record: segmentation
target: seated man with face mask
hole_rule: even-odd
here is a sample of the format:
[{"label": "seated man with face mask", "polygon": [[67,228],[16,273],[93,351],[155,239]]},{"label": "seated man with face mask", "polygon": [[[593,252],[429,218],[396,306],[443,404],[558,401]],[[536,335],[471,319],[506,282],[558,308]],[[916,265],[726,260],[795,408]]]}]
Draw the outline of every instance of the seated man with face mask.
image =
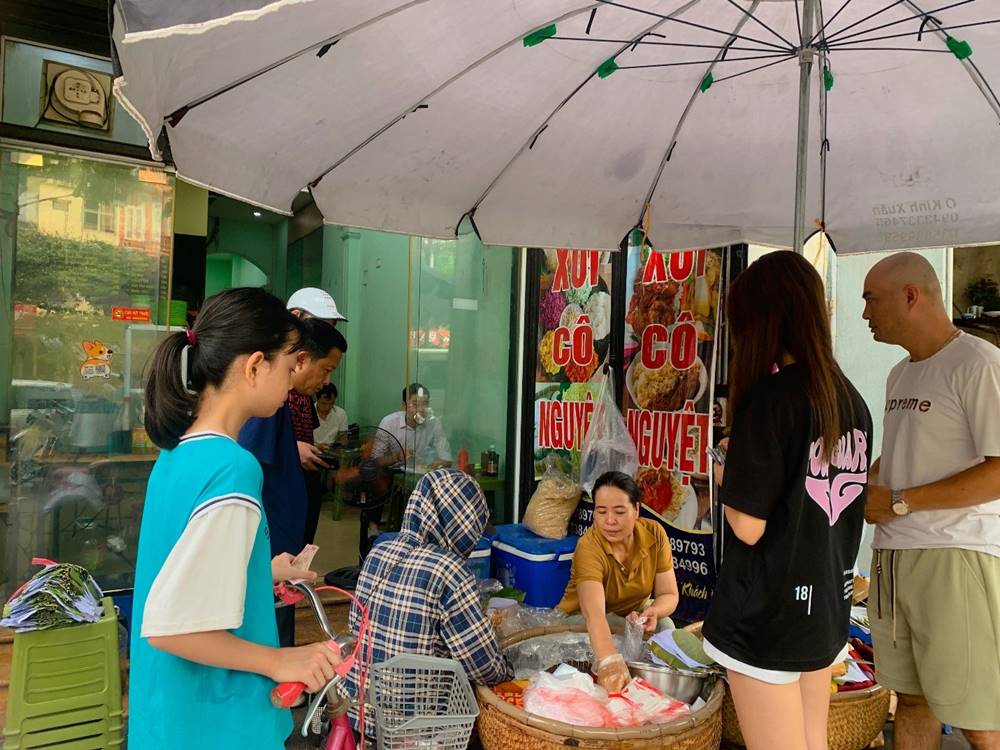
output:
[{"label": "seated man with face mask", "polygon": [[[398,464],[403,465],[409,470],[421,473],[452,466],[451,450],[441,421],[436,418],[430,408],[430,394],[428,389],[419,383],[413,383],[402,390],[402,410],[392,413],[381,421],[379,428],[394,436],[403,450],[403,455],[394,457]],[[388,452],[388,447],[381,449]]]}]

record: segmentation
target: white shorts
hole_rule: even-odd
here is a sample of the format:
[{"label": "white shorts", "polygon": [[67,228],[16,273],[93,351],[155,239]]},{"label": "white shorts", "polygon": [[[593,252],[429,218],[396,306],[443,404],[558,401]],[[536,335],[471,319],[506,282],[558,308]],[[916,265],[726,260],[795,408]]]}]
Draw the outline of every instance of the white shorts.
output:
[{"label": "white shorts", "polygon": [[[763,669],[746,664],[726,654],[711,644],[707,639],[703,643],[706,655],[712,658],[719,664],[725,668],[769,684],[780,685],[790,684],[799,681],[802,672],[793,672]],[[833,666],[845,660],[848,656],[848,646],[846,642],[842,650],[829,666]]]}]

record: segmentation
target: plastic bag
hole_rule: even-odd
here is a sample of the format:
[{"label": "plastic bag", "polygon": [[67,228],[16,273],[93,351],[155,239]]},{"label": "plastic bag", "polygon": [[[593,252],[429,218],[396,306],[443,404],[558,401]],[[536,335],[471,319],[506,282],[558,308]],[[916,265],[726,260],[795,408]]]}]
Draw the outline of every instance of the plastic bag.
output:
[{"label": "plastic bag", "polygon": [[501,638],[531,629],[561,625],[565,623],[566,615],[561,610],[533,607],[526,607],[522,605],[510,607],[499,629]]},{"label": "plastic bag", "polygon": [[641,678],[634,678],[622,692],[622,696],[636,705],[635,717],[639,724],[653,723],[655,724],[666,723],[690,712],[687,704],[666,695]]},{"label": "plastic bag", "polygon": [[612,373],[609,372],[598,396],[591,421],[582,445],[581,484],[588,494],[592,493],[593,487],[599,477],[609,471],[619,471],[634,477],[638,470],[638,457],[635,445],[629,433],[624,420],[614,400],[614,386]]},{"label": "plastic bag", "polygon": [[531,531],[541,537],[552,539],[563,539],[567,534],[569,521],[579,502],[581,495],[581,487],[563,472],[549,465],[540,481],[528,504],[522,523]]},{"label": "plastic bag", "polygon": [[587,632],[576,633],[560,632],[529,639],[513,645],[506,649],[506,654],[514,669],[516,679],[529,679],[537,672],[562,663],[569,664],[586,669],[593,657]]},{"label": "plastic bag", "polygon": [[600,727],[612,726],[615,719],[607,705],[608,697],[605,691],[593,683],[590,677],[562,664],[555,674],[538,672],[525,690],[523,696],[525,710],[532,714],[578,726]]},{"label": "plastic bag", "polygon": [[641,659],[643,652],[644,620],[633,613],[625,619],[625,629],[621,644],[620,652],[626,661],[636,661]]}]

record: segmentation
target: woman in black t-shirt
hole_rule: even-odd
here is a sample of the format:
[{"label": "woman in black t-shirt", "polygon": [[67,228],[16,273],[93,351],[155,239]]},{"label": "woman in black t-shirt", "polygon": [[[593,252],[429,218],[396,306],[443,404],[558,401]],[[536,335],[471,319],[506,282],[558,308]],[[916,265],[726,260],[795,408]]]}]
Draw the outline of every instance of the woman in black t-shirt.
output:
[{"label": "woman in black t-shirt", "polygon": [[822,280],[812,266],[796,252],[775,252],[755,262],[735,280],[728,295],[727,312],[734,353],[730,376],[729,407],[732,428],[721,493],[726,522],[723,564],[704,630],[706,652],[727,668],[741,729],[749,750],[826,750],[831,667],[846,656],[854,566],[861,538],[871,443],[871,418],[865,403],[835,362]]}]

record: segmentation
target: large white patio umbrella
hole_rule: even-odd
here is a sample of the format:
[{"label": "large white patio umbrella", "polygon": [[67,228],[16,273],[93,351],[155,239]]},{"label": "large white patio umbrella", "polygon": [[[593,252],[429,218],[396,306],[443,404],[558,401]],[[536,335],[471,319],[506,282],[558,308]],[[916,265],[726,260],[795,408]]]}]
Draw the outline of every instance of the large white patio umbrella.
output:
[{"label": "large white patio umbrella", "polygon": [[236,0],[115,0],[113,37],[123,76],[115,82],[119,99],[145,127],[155,156],[167,142],[180,176],[285,214],[299,191],[308,186],[328,222],[440,238],[453,237],[462,218],[469,215],[486,244],[615,248],[632,227],[647,224],[658,248],[706,247],[741,242],[799,247],[804,236],[823,225],[838,252],[975,244],[1000,238],[1000,3],[991,0]]}]

